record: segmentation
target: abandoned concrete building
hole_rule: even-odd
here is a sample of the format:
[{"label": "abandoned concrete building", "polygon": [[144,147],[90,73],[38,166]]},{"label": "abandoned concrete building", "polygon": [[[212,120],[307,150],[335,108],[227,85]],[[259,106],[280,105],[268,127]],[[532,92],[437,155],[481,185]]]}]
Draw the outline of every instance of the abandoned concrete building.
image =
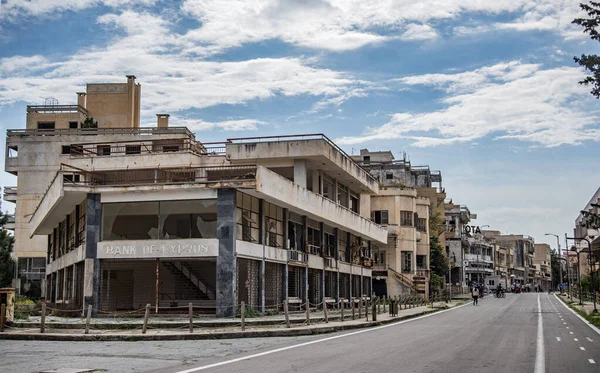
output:
[{"label": "abandoned concrete building", "polygon": [[[115,310],[139,309],[148,304],[163,308],[192,303],[220,316],[232,316],[241,302],[260,310],[279,308],[284,299],[317,304],[326,299],[335,302],[371,296],[373,246],[388,244],[388,230],[370,218],[376,198],[387,198],[392,190],[380,191],[379,181],[324,135],[286,136],[229,139],[221,143],[201,143],[186,127],[170,127],[168,114],[157,114],[157,127],[140,127],[140,85],[129,75],[126,83],[88,84],[86,93],[78,93],[78,105],[48,105],[27,107],[27,129],[7,130],[5,170],[17,176],[17,187],[12,189],[15,197],[15,254],[20,258],[46,258],[44,295],[49,302],[74,309]],[[410,270],[427,269],[427,222],[429,201],[403,190],[407,198],[412,237],[422,236],[412,258],[405,260]],[[403,222],[399,203],[394,221]]]}]

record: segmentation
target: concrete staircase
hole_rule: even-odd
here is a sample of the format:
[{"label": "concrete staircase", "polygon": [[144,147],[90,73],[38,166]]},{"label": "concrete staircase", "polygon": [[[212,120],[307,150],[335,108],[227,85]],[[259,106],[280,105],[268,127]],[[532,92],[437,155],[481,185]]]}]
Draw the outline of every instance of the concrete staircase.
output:
[{"label": "concrete staircase", "polygon": [[172,262],[162,262],[163,265],[177,278],[181,280],[187,286],[190,291],[199,292],[202,299],[213,300],[217,299],[215,289],[211,286],[203,279],[194,273],[192,269],[184,262],[180,261],[176,261]]}]

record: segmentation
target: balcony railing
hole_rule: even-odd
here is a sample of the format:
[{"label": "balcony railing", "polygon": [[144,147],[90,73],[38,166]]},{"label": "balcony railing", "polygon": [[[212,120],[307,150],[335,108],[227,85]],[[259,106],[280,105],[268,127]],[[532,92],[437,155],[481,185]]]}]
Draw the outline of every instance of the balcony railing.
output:
[{"label": "balcony railing", "polygon": [[108,142],[84,143],[70,145],[70,153],[71,157],[104,157],[118,155],[133,155],[146,154],[169,153],[190,152],[196,154],[206,154],[205,149],[196,141],[192,138],[179,138],[144,141],[130,141]]},{"label": "balcony railing", "polygon": [[307,254],[299,251],[293,250],[289,250],[289,259],[290,261],[294,261],[306,263],[307,261]]},{"label": "balcony railing", "polygon": [[232,166],[198,167],[171,168],[159,169],[148,169],[105,171],[98,171],[90,172],[64,164],[60,166],[63,177],[63,181],[65,185],[83,186],[123,186],[157,184],[178,184],[201,183],[230,182],[248,181],[256,179],[256,166]]},{"label": "balcony railing", "polygon": [[4,187],[3,199],[7,201],[16,201],[17,197],[17,187]]},{"label": "balcony railing", "polygon": [[186,127],[168,127],[164,128],[152,127],[138,127],[136,128],[98,128],[76,129],[13,129],[7,130],[7,137],[52,136],[79,136],[88,134],[89,135],[143,135],[147,136],[156,135],[170,135],[175,134],[184,135],[187,137],[195,138],[194,134]]},{"label": "balcony railing", "polygon": [[81,106],[77,105],[27,105],[27,113],[43,114],[64,113],[80,113],[86,115],[88,114],[87,110]]},{"label": "balcony railing", "polygon": [[347,252],[342,250],[339,250],[338,252],[339,256],[339,260],[346,263],[349,263],[349,257]]}]

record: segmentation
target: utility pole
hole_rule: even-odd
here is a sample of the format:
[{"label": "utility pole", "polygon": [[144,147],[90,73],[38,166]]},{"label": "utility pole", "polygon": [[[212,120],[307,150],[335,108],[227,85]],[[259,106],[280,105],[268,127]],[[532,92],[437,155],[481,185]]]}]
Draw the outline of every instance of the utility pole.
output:
[{"label": "utility pole", "polygon": [[[562,294],[563,275],[562,272],[562,265],[559,259],[559,277],[560,282],[559,285],[559,289],[561,292]],[[558,235],[550,233],[546,233],[545,235],[551,235],[556,237],[557,242],[557,246],[558,254],[559,258],[562,256],[560,246],[559,239]]]},{"label": "utility pole", "polygon": [[569,289],[569,299],[572,299],[572,291],[571,280],[570,269],[569,271],[570,265],[569,254],[567,238],[567,234],[565,232],[565,246],[566,254],[567,262],[566,260],[567,268],[567,274]]},{"label": "utility pole", "polygon": [[590,240],[586,238],[575,237],[571,237],[569,238],[565,233],[565,239],[581,240],[585,240],[588,244],[588,253],[589,257],[588,258],[590,262],[590,270],[592,286],[593,300],[594,310],[593,308],[593,313],[598,313],[597,309],[596,300],[595,274],[592,267],[592,246]]}]

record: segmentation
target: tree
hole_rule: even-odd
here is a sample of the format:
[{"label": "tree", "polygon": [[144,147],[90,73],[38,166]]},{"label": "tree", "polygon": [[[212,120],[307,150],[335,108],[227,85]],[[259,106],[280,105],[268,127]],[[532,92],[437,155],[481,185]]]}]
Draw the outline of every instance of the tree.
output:
[{"label": "tree", "polygon": [[[592,86],[591,94],[597,98],[600,98],[600,56],[595,54],[591,55],[582,54],[581,57],[574,56],[574,61],[591,73],[583,80],[578,83],[587,86]],[[583,27],[585,33],[589,34],[591,39],[600,42],[600,34],[597,29],[600,25],[600,2],[590,1],[589,4],[580,3],[580,8],[588,14],[589,18],[577,18],[572,21],[572,23]]]},{"label": "tree", "polygon": [[81,124],[81,128],[98,128],[98,122],[93,120],[95,119],[92,117],[87,117]]},{"label": "tree", "polygon": [[445,282],[444,279],[448,271],[448,261],[439,242],[439,238],[432,235],[430,239],[430,268],[431,272],[430,279],[432,289],[438,289],[442,288]]},{"label": "tree", "polygon": [[14,275],[14,267],[15,263],[11,257],[11,254],[14,242],[14,238],[4,227],[8,220],[8,215],[4,213],[0,212],[0,288],[10,286]]},{"label": "tree", "polygon": [[551,252],[551,270],[553,282],[553,287],[555,290],[558,286],[560,282],[560,268],[561,264],[558,256],[556,250],[553,249]]}]

